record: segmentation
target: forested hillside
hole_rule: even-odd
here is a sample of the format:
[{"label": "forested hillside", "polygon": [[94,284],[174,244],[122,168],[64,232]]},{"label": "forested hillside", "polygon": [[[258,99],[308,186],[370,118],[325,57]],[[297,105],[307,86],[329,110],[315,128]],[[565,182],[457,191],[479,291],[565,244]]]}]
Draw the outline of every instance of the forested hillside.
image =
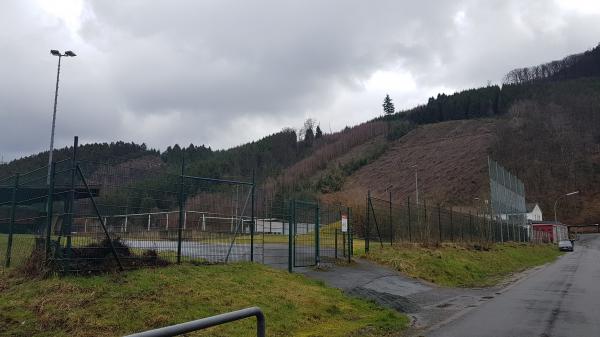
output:
[{"label": "forested hillside", "polygon": [[[248,180],[254,173],[258,183],[270,193],[361,204],[368,189],[380,194],[390,185],[395,198],[404,198],[413,192],[413,165],[418,165],[421,178],[422,198],[451,206],[466,207],[472,206],[474,198],[483,198],[487,190],[486,157],[490,155],[519,176],[525,183],[528,201],[541,203],[546,218],[552,218],[552,207],[556,197],[573,190],[581,190],[580,195],[565,201],[566,206],[559,209],[559,217],[566,222],[600,222],[600,46],[589,51],[537,66],[514,69],[506,75],[502,86],[487,86],[429,98],[427,103],[409,110],[386,114],[373,120],[330,134],[324,134],[316,121],[309,119],[299,130],[288,128],[256,141],[225,150],[213,150],[206,145],[172,146],[161,153],[141,145],[122,142],[83,145],[79,150],[79,159],[101,162],[161,165],[167,171],[178,173],[184,158],[186,174],[213,177],[242,177]],[[0,178],[46,165],[46,152],[22,158],[0,166]],[[71,148],[56,150],[55,160],[63,160],[71,154]]]},{"label": "forested hillside", "polygon": [[[118,163],[133,159],[136,159],[145,156],[159,156],[160,152],[153,149],[148,149],[145,144],[128,143],[120,141],[109,143],[93,143],[80,145],[78,149],[78,157],[82,160],[106,163]],[[9,176],[14,174],[27,172],[48,165],[48,151],[40,153],[17,159],[5,164],[0,165],[0,178]],[[71,157],[73,148],[72,146],[54,150],[54,155],[53,160],[57,162]]]},{"label": "forested hillside", "polygon": [[519,98],[511,107],[506,117],[498,123],[497,140],[491,150],[493,156],[520,176],[526,184],[528,199],[532,201],[539,201],[549,218],[553,218],[552,210],[555,199],[568,192],[579,190],[580,194],[562,201],[564,207],[560,207],[558,211],[559,218],[578,223],[597,223],[600,218],[600,78],[587,78],[574,80],[546,82],[524,85],[518,90]]}]

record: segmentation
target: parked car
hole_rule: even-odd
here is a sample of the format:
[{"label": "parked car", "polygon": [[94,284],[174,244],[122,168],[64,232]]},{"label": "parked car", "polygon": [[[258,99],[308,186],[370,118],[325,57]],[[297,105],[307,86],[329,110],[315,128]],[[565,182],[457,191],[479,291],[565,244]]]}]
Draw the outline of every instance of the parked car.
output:
[{"label": "parked car", "polygon": [[571,241],[569,240],[562,240],[558,242],[558,247],[560,251],[573,251],[573,245]]}]

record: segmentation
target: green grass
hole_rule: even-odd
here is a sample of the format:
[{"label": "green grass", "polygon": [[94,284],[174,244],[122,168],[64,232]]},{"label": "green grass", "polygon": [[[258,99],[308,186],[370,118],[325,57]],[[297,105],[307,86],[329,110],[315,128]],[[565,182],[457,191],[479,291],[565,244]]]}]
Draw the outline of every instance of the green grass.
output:
[{"label": "green grass", "polygon": [[[342,249],[342,245],[347,243],[345,238],[346,234],[341,232],[341,220],[320,226],[320,230],[319,230],[321,241],[321,247],[334,248],[336,244],[335,239],[337,236],[337,244],[339,249]],[[289,245],[289,234],[272,234],[256,232],[254,239],[255,244],[259,245],[266,244],[278,244]],[[313,232],[303,234],[298,234],[294,235],[295,241],[294,245],[297,247],[304,246],[314,246],[315,238],[315,233]],[[241,235],[236,237],[236,243],[241,244],[250,244],[251,240],[250,235]],[[335,231],[337,231],[337,235],[336,237]],[[363,243],[364,248],[364,240]]]},{"label": "green grass", "polygon": [[[399,334],[409,323],[405,316],[363,300],[346,297],[341,291],[326,287],[321,283],[309,280],[303,276],[272,269],[261,265],[248,263],[238,263],[227,265],[199,266],[184,265],[155,269],[142,269],[121,274],[87,277],[53,277],[42,280],[27,280],[14,276],[0,276],[0,336],[116,336],[187,321],[251,306],[260,306],[267,317],[267,336],[391,336]],[[255,328],[255,319],[248,319],[204,331],[200,336],[252,336]]]},{"label": "green grass", "polygon": [[534,266],[541,265],[554,260],[561,254],[555,245],[535,245],[514,243],[494,244],[488,251],[480,250],[458,245],[443,245],[438,248],[425,248],[418,245],[401,245],[389,246],[371,245],[369,253],[361,256],[373,261],[393,268],[408,275],[429,281],[443,286],[470,287],[490,286],[497,283],[512,273],[518,272]]},{"label": "green grass", "polygon": [[[25,234],[14,234],[13,238],[11,254],[11,267],[18,266],[25,262],[30,255],[33,250],[35,243],[35,238],[33,235]],[[8,242],[8,234],[0,234],[0,272],[5,264],[7,252]]]}]

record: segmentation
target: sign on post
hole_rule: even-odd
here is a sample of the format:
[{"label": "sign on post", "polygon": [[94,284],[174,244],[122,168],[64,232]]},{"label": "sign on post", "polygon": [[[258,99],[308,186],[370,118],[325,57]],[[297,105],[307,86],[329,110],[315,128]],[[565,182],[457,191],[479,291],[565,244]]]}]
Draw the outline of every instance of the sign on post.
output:
[{"label": "sign on post", "polygon": [[341,217],[341,231],[344,232],[348,232],[348,222],[347,215],[343,214]]}]

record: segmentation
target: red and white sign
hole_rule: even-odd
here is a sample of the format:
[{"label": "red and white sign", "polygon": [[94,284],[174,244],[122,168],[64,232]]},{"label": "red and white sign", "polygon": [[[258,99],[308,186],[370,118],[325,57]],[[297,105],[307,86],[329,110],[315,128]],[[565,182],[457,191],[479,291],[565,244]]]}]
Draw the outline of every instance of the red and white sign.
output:
[{"label": "red and white sign", "polygon": [[348,230],[348,222],[347,215],[343,214],[341,217],[341,228],[342,232],[347,232]]}]

